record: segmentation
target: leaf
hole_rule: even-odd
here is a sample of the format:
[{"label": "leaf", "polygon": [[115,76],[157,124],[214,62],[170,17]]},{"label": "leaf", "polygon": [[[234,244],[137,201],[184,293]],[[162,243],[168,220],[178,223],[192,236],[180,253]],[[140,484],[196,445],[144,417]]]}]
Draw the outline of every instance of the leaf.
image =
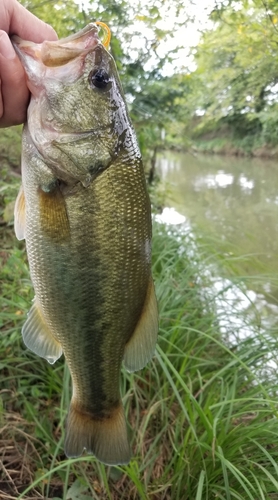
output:
[{"label": "leaf", "polygon": [[91,495],[88,487],[80,482],[78,478],[72,485],[67,492],[66,499],[67,500],[90,500],[92,499],[92,495]]}]

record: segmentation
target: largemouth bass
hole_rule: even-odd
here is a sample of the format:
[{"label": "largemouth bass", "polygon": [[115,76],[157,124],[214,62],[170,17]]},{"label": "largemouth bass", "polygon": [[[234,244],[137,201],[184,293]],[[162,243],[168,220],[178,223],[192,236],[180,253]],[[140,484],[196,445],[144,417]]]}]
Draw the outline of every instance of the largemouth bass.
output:
[{"label": "largemouth bass", "polygon": [[14,37],[12,41],[24,67],[31,96],[27,123],[24,128],[22,147],[22,186],[15,205],[15,232],[19,239],[25,238],[31,277],[35,292],[35,298],[22,331],[24,342],[33,352],[53,363],[64,353],[72,378],[72,398],[67,419],[65,454],[70,457],[80,456],[85,449],[106,464],[127,464],[131,456],[126,424],[120,392],[120,373],[122,361],[129,372],[141,369],[151,358],[154,353],[158,329],[157,306],[151,272],[151,213],[140,152],[128,114],[122,89],[113,58],[99,40],[97,25],[90,24],[80,32],[59,41],[37,44]]}]

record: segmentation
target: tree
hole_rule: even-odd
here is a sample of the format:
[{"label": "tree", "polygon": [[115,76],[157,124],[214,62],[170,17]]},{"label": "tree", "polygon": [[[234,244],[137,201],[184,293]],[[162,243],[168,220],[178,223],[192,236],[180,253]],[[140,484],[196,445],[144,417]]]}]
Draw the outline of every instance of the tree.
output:
[{"label": "tree", "polygon": [[179,47],[169,49],[167,43],[173,38],[175,29],[190,20],[185,8],[190,4],[190,0],[185,3],[180,0],[155,0],[149,4],[143,4],[138,0],[131,2],[127,0],[91,0],[85,10],[84,6],[79,7],[73,0],[64,1],[60,0],[22,0],[23,4],[36,15],[52,25],[61,37],[76,31],[91,21],[101,20],[107,24],[112,31],[111,52],[115,59],[123,85],[133,122],[138,133],[140,143],[146,159],[150,160],[161,143],[161,130],[166,127],[168,122],[172,122],[178,109],[175,105],[175,100],[184,90],[178,87],[175,77],[172,79],[164,74],[165,65],[172,62]]},{"label": "tree", "polygon": [[74,0],[67,0],[66,2],[63,0],[20,0],[20,2],[30,11],[38,17],[54,27],[60,38],[66,36],[72,32],[78,31],[80,29],[84,26],[84,21],[77,4]]},{"label": "tree", "polygon": [[198,103],[198,108],[204,110],[203,125],[209,122],[227,123],[236,135],[251,134],[265,134],[267,127],[267,115],[273,114],[273,107],[277,107],[278,85],[278,50],[277,39],[278,17],[272,8],[278,11],[277,2],[271,1],[266,2],[246,0],[224,6],[223,2],[218,8],[213,10],[211,16],[215,23],[213,29],[203,34],[201,42],[197,48],[196,59],[197,68],[195,76],[199,79],[203,86],[203,94]]}]

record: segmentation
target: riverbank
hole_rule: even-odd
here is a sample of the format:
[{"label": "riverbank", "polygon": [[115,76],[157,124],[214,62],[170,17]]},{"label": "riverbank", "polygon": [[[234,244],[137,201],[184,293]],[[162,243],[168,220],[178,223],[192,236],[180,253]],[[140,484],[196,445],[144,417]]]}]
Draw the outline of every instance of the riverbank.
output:
[{"label": "riverbank", "polygon": [[[167,500],[210,500],[215,497],[242,500],[268,500],[277,494],[278,476],[276,464],[278,459],[277,430],[277,396],[278,388],[276,368],[267,370],[265,365],[276,357],[277,339],[266,332],[261,333],[258,316],[253,326],[256,330],[256,335],[247,339],[239,338],[232,344],[223,332],[223,320],[227,320],[227,309],[218,310],[216,304],[223,291],[211,292],[208,267],[218,263],[213,255],[209,256],[203,245],[198,245],[192,232],[155,222],[153,230],[153,271],[160,314],[160,329],[156,355],[146,368],[134,374],[122,373],[122,390],[134,457],[128,466],[111,468],[101,465],[92,456],[66,460],[63,449],[65,420],[71,393],[69,373],[62,358],[52,366],[23,347],[20,330],[32,302],[33,294],[23,244],[15,240],[11,223],[1,226],[0,279],[1,298],[0,319],[1,332],[0,361],[2,381],[1,400],[1,448],[4,467],[0,482],[0,495],[15,500],[55,499],[136,500],[160,499]],[[7,175],[4,182],[0,182],[0,194],[4,186],[6,195],[1,197],[1,212],[18,189],[19,179]]]},{"label": "riverbank", "polygon": [[208,140],[204,140],[192,141],[190,148],[190,151],[196,153],[211,154],[227,156],[250,157],[259,158],[278,159],[278,145],[274,146],[270,144],[259,144],[247,137],[241,140],[231,140],[223,137],[221,138],[215,138]]}]

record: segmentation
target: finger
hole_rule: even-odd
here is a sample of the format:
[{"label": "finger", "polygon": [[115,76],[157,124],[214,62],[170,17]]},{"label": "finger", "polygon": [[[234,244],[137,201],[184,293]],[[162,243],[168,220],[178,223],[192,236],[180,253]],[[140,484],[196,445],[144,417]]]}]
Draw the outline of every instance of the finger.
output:
[{"label": "finger", "polygon": [[30,40],[39,43],[45,40],[57,40],[57,35],[53,28],[39,19],[23,7],[20,3],[15,0],[9,0],[7,3],[6,9],[3,16],[1,16],[0,25],[0,29],[6,31],[10,35],[15,34],[26,40]]},{"label": "finger", "polygon": [[29,97],[29,92],[26,84],[25,73],[23,68],[13,48],[8,35],[4,32],[0,30],[0,70],[1,92],[0,117],[0,125],[1,127],[19,124],[26,121],[26,113]]}]

